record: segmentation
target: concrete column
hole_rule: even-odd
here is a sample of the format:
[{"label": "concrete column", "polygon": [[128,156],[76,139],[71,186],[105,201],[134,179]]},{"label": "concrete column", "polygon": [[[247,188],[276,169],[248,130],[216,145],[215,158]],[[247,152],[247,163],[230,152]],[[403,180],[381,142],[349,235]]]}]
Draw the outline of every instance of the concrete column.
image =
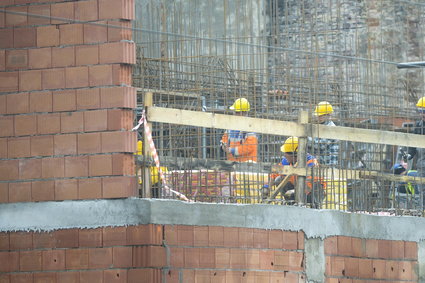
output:
[{"label": "concrete column", "polygon": [[324,251],[324,241],[319,238],[311,238],[305,240],[305,265],[306,263],[305,269],[307,278],[307,282],[312,283],[316,283],[325,282],[325,273],[326,263]]}]

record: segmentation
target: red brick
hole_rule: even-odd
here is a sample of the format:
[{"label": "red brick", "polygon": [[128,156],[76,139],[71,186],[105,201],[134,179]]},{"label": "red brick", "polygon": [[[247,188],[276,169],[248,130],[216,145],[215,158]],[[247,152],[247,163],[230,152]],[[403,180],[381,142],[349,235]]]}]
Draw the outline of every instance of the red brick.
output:
[{"label": "red brick", "polygon": [[415,242],[410,242],[406,241],[405,243],[404,241],[404,254],[406,259],[412,259],[417,260],[418,258],[418,250],[417,243]]},{"label": "red brick", "polygon": [[54,181],[34,181],[36,182],[32,182],[31,191],[32,197],[32,201],[43,201],[54,200],[55,198],[55,194],[54,196],[55,191],[54,186]]},{"label": "red brick", "polygon": [[10,277],[11,282],[16,283],[22,283],[33,282],[34,278],[34,277],[33,273],[18,273],[14,274],[11,274]]},{"label": "red brick", "polygon": [[9,138],[8,141],[8,157],[11,158],[29,157],[31,155],[30,152],[30,137],[21,137],[19,138]]},{"label": "red brick", "polygon": [[127,270],[104,270],[103,273],[103,278],[105,282],[112,282],[123,283],[128,282],[127,279]]},{"label": "red brick", "polygon": [[131,40],[132,38],[131,22],[123,21],[108,21],[108,41],[111,42],[119,41],[124,40]]},{"label": "red brick", "polygon": [[35,136],[31,137],[31,155],[34,156],[48,156],[53,155],[53,136],[49,135],[47,136]]},{"label": "red brick", "polygon": [[99,64],[99,47],[96,45],[82,45],[76,47],[76,64],[77,66]]},{"label": "red brick", "polygon": [[37,232],[33,233],[33,245],[34,249],[47,248],[55,248],[56,244],[56,240],[53,233],[41,232]]},{"label": "red brick", "polygon": [[87,269],[88,267],[88,249],[83,249],[79,248],[81,249],[67,249],[66,252],[66,269]]},{"label": "red brick", "polygon": [[21,182],[17,183],[10,183],[9,186],[9,202],[13,203],[18,202],[30,202],[31,200],[31,183],[29,182]]},{"label": "red brick", "polygon": [[98,22],[97,21],[98,25],[88,24],[84,24],[84,44],[98,43],[105,42],[108,40],[108,29],[105,22]]},{"label": "red brick", "polygon": [[104,227],[103,230],[103,246],[120,246],[127,245],[127,227]]},{"label": "red brick", "polygon": [[34,283],[55,283],[57,282],[56,273],[49,272],[45,272],[43,273],[34,273]]},{"label": "red brick", "polygon": [[80,271],[80,274],[79,283],[103,283],[103,271],[101,270],[94,270],[92,271]]},{"label": "red brick", "polygon": [[116,42],[104,44],[99,46],[99,52],[100,64],[116,63],[135,64],[135,44],[128,42]]},{"label": "red brick", "polygon": [[148,224],[150,225],[129,226],[127,229],[127,245],[144,245],[148,244],[155,245],[162,245],[162,226],[157,225]]},{"label": "red brick", "polygon": [[101,88],[101,107],[104,108],[122,107],[129,108],[136,108],[136,92],[135,88],[127,87],[114,87],[110,88]]},{"label": "red brick", "polygon": [[0,29],[0,47],[1,49],[6,48],[13,48],[13,29]]},{"label": "red brick", "polygon": [[194,237],[193,235],[194,241],[194,246],[205,247],[209,246],[208,245],[208,228],[206,225],[205,227],[201,226],[194,226]]},{"label": "red brick", "polygon": [[32,249],[33,245],[33,237],[32,239],[33,234],[30,232],[11,232],[10,235],[10,249],[13,250],[19,250]]},{"label": "red brick", "polygon": [[[200,248],[184,248],[184,266],[187,268],[200,268]],[[230,262],[232,259],[232,252],[230,256]]]},{"label": "red brick", "polygon": [[373,269],[373,273],[374,271],[373,278],[376,279],[382,279],[387,278],[385,272],[386,274],[386,261],[384,260],[374,260],[372,261]]},{"label": "red brick", "polygon": [[[0,50],[0,71],[4,71],[6,68],[6,51],[4,50]],[[0,12],[0,16],[1,18],[1,14]]]},{"label": "red brick", "polygon": [[200,268],[215,268],[215,249],[213,248],[200,248],[199,251],[199,264]]},{"label": "red brick", "polygon": [[114,152],[130,152],[132,153],[136,151],[136,137],[135,132],[101,132],[102,151],[103,153]]},{"label": "red brick", "polygon": [[58,47],[52,48],[52,66],[55,67],[66,67],[75,66],[75,60],[76,56],[75,53],[75,49],[74,45],[69,47]]},{"label": "red brick", "polygon": [[209,238],[208,238],[210,247],[211,246],[214,246],[219,247],[224,245],[224,228],[222,227],[209,227]]},{"label": "red brick", "polygon": [[6,70],[14,70],[24,68],[28,68],[29,57],[28,54],[28,50],[6,50]]},{"label": "red brick", "polygon": [[[41,25],[50,24],[50,5],[32,5],[28,6],[28,13],[30,14],[28,17],[28,24],[31,25]],[[30,16],[32,15],[39,15],[37,16]]]},{"label": "red brick", "polygon": [[387,259],[391,258],[391,241],[387,240],[378,240],[378,256],[379,258],[383,258]]},{"label": "red brick", "polygon": [[10,249],[10,233],[8,232],[0,232],[0,251],[6,251]]},{"label": "red brick", "polygon": [[0,159],[0,180],[18,180],[19,164],[18,160],[7,160],[1,161]]},{"label": "red brick", "polygon": [[42,88],[45,89],[60,89],[65,88],[65,70],[62,68],[56,68],[54,69],[47,69],[42,71]]},{"label": "red brick", "polygon": [[56,238],[56,247],[59,248],[75,248],[79,246],[78,239],[78,233],[79,233],[78,229],[64,229],[62,230],[57,230],[53,232],[53,237]]},{"label": "red brick", "polygon": [[61,249],[63,250],[51,250],[43,251],[42,254],[42,270],[46,271],[55,270],[61,270],[65,269],[65,250]]},{"label": "red brick", "polygon": [[148,246],[146,247],[147,251],[148,267],[162,267],[166,266],[167,262],[166,257],[166,251],[165,247],[161,246]]},{"label": "red brick", "polygon": [[88,176],[88,156],[77,156],[73,157],[65,157],[65,177],[81,177]]},{"label": "red brick", "polygon": [[59,29],[60,31],[60,44],[63,45],[76,45],[83,44],[84,40],[83,24],[63,24],[65,25],[60,25]]},{"label": "red brick", "polygon": [[180,245],[183,246],[194,246],[194,226],[179,225],[177,228],[178,236],[177,234],[179,246]]},{"label": "red brick", "polygon": [[134,120],[134,111],[130,110],[116,109],[109,109],[108,112],[107,122],[108,122],[107,130],[131,130],[133,126]]},{"label": "red brick", "polygon": [[61,18],[59,19],[52,19],[51,22],[53,24],[57,24],[68,23],[70,19],[71,20],[74,20],[74,2],[64,2],[66,3],[52,4],[51,7],[51,17],[54,18]]},{"label": "red brick", "polygon": [[48,68],[52,67],[52,54],[50,46],[49,48],[45,48],[29,49],[28,52],[29,61],[28,64],[30,69],[37,69]]},{"label": "red brick", "polygon": [[107,130],[108,114],[107,110],[94,110],[92,111],[88,111],[84,112],[84,130],[85,132],[96,131],[103,131]]},{"label": "red brick", "polygon": [[263,229],[254,229],[253,232],[253,248],[259,248],[261,249],[268,248],[269,236],[268,231]]},{"label": "red brick", "polygon": [[91,1],[79,2],[75,2],[75,19],[81,21],[94,21],[98,20],[98,8],[97,1],[95,0],[89,0]]},{"label": "red brick", "polygon": [[167,245],[178,245],[178,237],[177,239],[178,231],[178,226],[172,225],[165,225],[164,228],[164,243]]},{"label": "red brick", "polygon": [[114,64],[116,65],[112,65],[113,78],[113,82],[111,82],[115,85],[122,85],[131,86],[132,84],[132,66],[130,65],[118,65]]},{"label": "red brick", "polygon": [[87,133],[83,134],[78,134],[78,141],[77,139],[78,145],[78,152],[79,154],[92,153],[100,153],[101,151],[101,135],[98,133]]},{"label": "red brick", "polygon": [[37,46],[37,32],[36,28],[32,27],[26,27],[24,28],[15,28],[14,31],[14,48],[34,47]]},{"label": "red brick", "polygon": [[324,244],[325,254],[328,255],[336,255],[338,254],[337,247],[337,237],[333,236],[335,237],[329,237],[325,239]]},{"label": "red brick", "polygon": [[352,242],[351,237],[342,236],[338,236],[337,241],[338,256],[339,255],[352,255]]},{"label": "red brick", "polygon": [[100,108],[100,92],[98,88],[92,88],[88,89],[81,89],[77,90],[77,109],[96,109]]},{"label": "red brick", "polygon": [[359,277],[362,278],[367,278],[369,279],[373,278],[373,269],[372,260],[370,259],[364,259],[360,258],[359,261]]},{"label": "red brick", "polygon": [[[246,252],[246,265],[248,269],[259,269],[260,267],[260,261],[259,250],[255,249],[247,249]],[[202,253],[201,255],[201,260],[202,258]]]},{"label": "red brick", "polygon": [[41,261],[42,263],[41,256],[41,251],[21,251],[20,254],[20,261],[19,259],[20,265],[20,271],[40,271],[42,266]]},{"label": "red brick", "polygon": [[[9,7],[5,9],[6,11],[5,24],[7,27],[18,26],[22,26],[27,25],[27,19],[28,7],[26,6],[21,6],[17,7]],[[16,14],[13,12],[17,12]]]},{"label": "red brick", "polygon": [[51,112],[52,110],[52,93],[47,91],[43,91],[45,92],[31,92],[29,96],[30,102],[30,112]]},{"label": "red brick", "polygon": [[[136,282],[145,283],[158,282],[162,282],[161,270],[159,269],[131,269],[129,270],[128,271],[128,282]],[[173,281],[168,281],[167,279],[167,282],[175,282]],[[174,271],[170,271],[170,273],[175,271],[173,270]]]},{"label": "red brick", "polygon": [[[19,82],[18,77],[19,79],[19,73],[17,72],[1,72],[0,75],[0,92],[14,92],[18,91],[19,87]],[[1,34],[1,29],[0,32]]]},{"label": "red brick", "polygon": [[391,258],[396,259],[402,259],[405,257],[404,254],[404,242],[402,241],[391,241]]},{"label": "red brick", "polygon": [[99,176],[112,175],[112,156],[110,155],[92,155],[94,156],[89,156],[89,176]]},{"label": "red brick", "polygon": [[89,66],[89,85],[92,86],[97,86],[112,85],[113,83],[113,69],[112,65],[95,65],[93,66]]},{"label": "red brick", "polygon": [[28,113],[29,111],[29,94],[27,93],[19,93],[17,94],[10,94],[5,96],[6,98],[6,104],[7,114],[11,114]]},{"label": "red brick", "polygon": [[112,264],[112,248],[92,248],[90,249],[89,250],[89,268],[92,269],[109,268]]},{"label": "red brick", "polygon": [[43,114],[37,115],[37,129],[39,134],[50,134],[59,133],[61,130],[60,125],[61,119],[60,114],[54,113],[50,114]]},{"label": "red brick", "polygon": [[33,115],[17,115],[19,116],[15,116],[14,127],[15,125],[15,131],[14,131],[16,136],[31,135],[35,135],[37,132],[37,121]]},{"label": "red brick", "polygon": [[113,268],[128,268],[132,267],[132,257],[133,259],[132,251],[132,247],[113,247],[112,250],[113,250],[112,255],[113,253],[113,263],[112,261]]},{"label": "red brick", "polygon": [[22,159],[20,160],[19,161],[19,178],[22,179],[36,179],[41,178],[42,174],[41,173],[41,163],[42,165],[41,159]]},{"label": "red brick", "polygon": [[282,244],[283,238],[283,231],[279,230],[270,230],[269,233],[269,248],[274,249],[282,249],[283,247],[283,242]]},{"label": "red brick", "polygon": [[125,9],[125,3],[121,0],[99,0],[99,19],[125,19],[130,20],[134,19],[134,15],[130,12]]},{"label": "red brick", "polygon": [[402,280],[411,280],[416,282],[418,279],[416,269],[416,262],[406,261],[400,261],[399,264],[399,278]]},{"label": "red brick", "polygon": [[[101,228],[97,228],[95,229],[83,229],[79,231],[79,246],[82,247],[102,247],[102,234],[103,230]],[[90,259],[90,250],[89,252],[89,261]]]},{"label": "red brick", "polygon": [[102,197],[102,180],[99,178],[91,178],[89,179],[80,179],[79,182],[78,191],[79,189],[78,195],[79,199],[97,199]]},{"label": "red brick", "polygon": [[44,26],[40,27],[37,27],[37,47],[44,47],[55,46],[59,45],[59,28],[56,26]]},{"label": "red brick", "polygon": [[58,200],[73,200],[78,199],[78,180],[76,179],[67,179],[63,180],[55,180],[55,199]]},{"label": "red brick", "polygon": [[[169,254],[170,266],[174,268],[183,268],[184,266],[184,248],[176,247],[171,247],[169,250]],[[214,252],[214,258],[215,256],[215,251],[216,250],[212,249]],[[215,257],[214,260],[215,262]]]},{"label": "red brick", "polygon": [[41,85],[42,79],[42,74],[40,70],[32,70],[30,71],[20,71],[19,76],[19,90],[22,91],[37,90],[41,90],[42,88],[42,83]]},{"label": "red brick", "polygon": [[57,277],[57,282],[64,283],[78,283],[80,279],[80,273],[76,271],[74,272],[60,272],[56,273]]},{"label": "red brick", "polygon": [[0,274],[4,272],[10,272],[19,271],[19,252],[0,252],[0,262],[5,263],[5,264],[0,265]]},{"label": "red brick", "polygon": [[108,177],[102,178],[102,186],[103,190],[102,195],[103,198],[122,198],[133,197],[137,196],[137,192],[136,179],[133,177],[122,176],[124,177]]},{"label": "red brick", "polygon": [[75,134],[64,134],[62,135],[55,135],[54,138],[54,154],[57,155],[70,155],[77,154],[77,135]]},{"label": "red brick", "polygon": [[14,117],[12,116],[0,116],[0,136],[14,136]]},{"label": "red brick", "polygon": [[53,111],[59,111],[57,112],[66,111],[72,111],[76,110],[76,91],[74,90],[64,90],[62,91],[57,91],[53,92]]},{"label": "red brick", "polygon": [[350,277],[359,277],[359,259],[357,258],[347,257],[343,260],[345,260],[345,264],[344,262],[345,268],[345,276]]},{"label": "red brick", "polygon": [[42,159],[42,177],[45,178],[61,178],[65,176],[65,161],[63,157],[57,157],[55,158],[46,158]]},{"label": "red brick", "polygon": [[88,67],[74,67],[72,68],[67,68],[66,71],[66,87],[69,88],[88,87],[89,85],[89,72]]},{"label": "red brick", "polygon": [[[0,14],[0,28],[4,28],[5,26],[5,14],[6,13],[2,12]],[[7,0],[10,1],[12,0]],[[0,4],[1,5],[4,3]]]},{"label": "red brick", "polygon": [[[9,187],[8,183],[0,183],[0,203],[8,203],[9,201]],[[4,244],[2,241],[2,237],[0,232],[0,251],[3,249],[2,246]]]},{"label": "red brick", "polygon": [[283,240],[282,245],[283,249],[294,250],[296,250],[298,247],[298,234],[297,232],[287,231],[283,231],[282,236],[283,236]]},{"label": "red brick", "polygon": [[273,269],[274,261],[274,251],[272,250],[261,250],[259,251],[260,263],[260,269],[271,270]]},{"label": "red brick", "polygon": [[83,130],[83,113],[81,112],[65,112],[67,113],[62,113],[60,114],[61,120],[61,132],[63,133],[82,132]]},{"label": "red brick", "polygon": [[0,157],[1,159],[5,159],[8,158],[8,138],[0,138]]}]

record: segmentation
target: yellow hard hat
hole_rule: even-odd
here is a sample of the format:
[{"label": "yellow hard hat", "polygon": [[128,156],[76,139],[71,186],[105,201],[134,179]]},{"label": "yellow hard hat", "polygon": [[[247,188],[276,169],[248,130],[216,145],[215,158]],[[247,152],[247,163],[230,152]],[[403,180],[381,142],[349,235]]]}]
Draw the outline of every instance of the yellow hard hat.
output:
[{"label": "yellow hard hat", "polygon": [[250,105],[249,101],[245,98],[238,98],[240,99],[236,99],[232,106],[230,106],[229,110],[233,110],[237,112],[250,111]]},{"label": "yellow hard hat", "polygon": [[425,96],[421,98],[420,98],[417,103],[416,106],[418,107],[425,108]]},{"label": "yellow hard hat", "polygon": [[285,153],[292,153],[297,152],[298,148],[298,137],[290,137],[286,139],[284,143],[281,147],[281,151]]},{"label": "yellow hard hat", "polygon": [[319,102],[314,111],[314,113],[316,116],[320,116],[329,114],[333,113],[333,108],[331,104],[330,103],[326,101],[321,101],[323,102]]}]

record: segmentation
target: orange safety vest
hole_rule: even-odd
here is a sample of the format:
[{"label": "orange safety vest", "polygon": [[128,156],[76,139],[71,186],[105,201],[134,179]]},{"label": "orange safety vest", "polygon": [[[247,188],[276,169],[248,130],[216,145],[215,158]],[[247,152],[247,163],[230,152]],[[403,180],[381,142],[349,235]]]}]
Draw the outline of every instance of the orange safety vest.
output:
[{"label": "orange safety vest", "polygon": [[231,153],[227,152],[227,159],[231,161],[244,162],[248,161],[252,161],[257,162],[257,153],[258,141],[257,137],[255,133],[249,133],[241,131],[235,130],[226,131],[222,137],[221,142],[225,144],[230,150]]}]

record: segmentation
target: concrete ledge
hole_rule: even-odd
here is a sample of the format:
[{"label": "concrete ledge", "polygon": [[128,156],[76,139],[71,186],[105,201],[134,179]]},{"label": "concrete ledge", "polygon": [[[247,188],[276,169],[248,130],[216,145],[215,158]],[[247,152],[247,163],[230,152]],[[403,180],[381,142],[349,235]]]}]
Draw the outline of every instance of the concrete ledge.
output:
[{"label": "concrete ledge", "polygon": [[0,204],[0,231],[48,231],[60,229],[79,228],[93,228],[111,226],[124,226],[144,224],[160,224],[239,227],[266,229],[278,229],[304,232],[307,238],[324,238],[337,235],[366,238],[393,240],[414,241],[418,242],[425,239],[425,229],[417,229],[425,226],[425,219],[420,217],[400,216],[379,216],[348,213],[332,210],[319,210],[288,206],[194,203],[170,200],[128,198],[124,199],[73,201]]}]

